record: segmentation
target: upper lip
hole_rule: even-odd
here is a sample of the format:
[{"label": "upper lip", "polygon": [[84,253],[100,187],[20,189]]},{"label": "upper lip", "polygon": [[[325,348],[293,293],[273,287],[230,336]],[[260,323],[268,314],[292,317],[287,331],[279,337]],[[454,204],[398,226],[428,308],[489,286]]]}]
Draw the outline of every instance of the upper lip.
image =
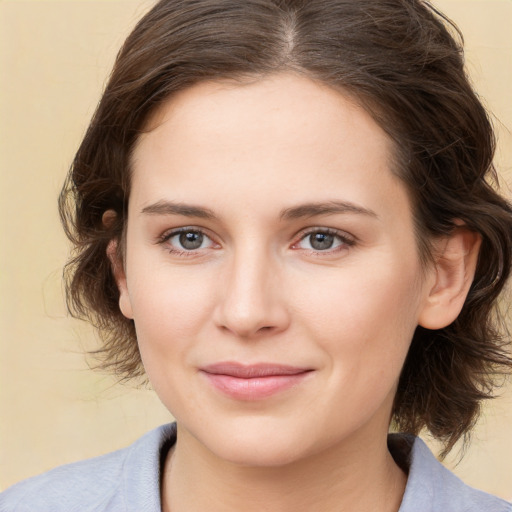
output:
[{"label": "upper lip", "polygon": [[298,367],[287,365],[268,363],[260,363],[247,365],[236,362],[220,362],[202,367],[201,370],[210,374],[224,375],[247,379],[253,378],[275,376],[279,376],[294,375],[306,372],[312,368]]}]

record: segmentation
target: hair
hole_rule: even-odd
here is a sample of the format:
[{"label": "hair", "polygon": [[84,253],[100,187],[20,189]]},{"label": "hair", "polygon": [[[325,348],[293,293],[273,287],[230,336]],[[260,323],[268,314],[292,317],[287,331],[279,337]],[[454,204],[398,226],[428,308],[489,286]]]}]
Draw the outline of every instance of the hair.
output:
[{"label": "hair", "polygon": [[[206,80],[253,80],[281,72],[298,73],[355,97],[395,143],[395,172],[405,185],[411,197],[419,252],[425,265],[431,260],[431,239],[450,234],[460,222],[481,235],[482,243],[474,280],[459,317],[450,326],[435,331],[417,327],[400,378],[392,416],[398,430],[416,434],[425,427],[444,444],[445,455],[459,438],[466,438],[478,416],[481,400],[492,397],[498,377],[511,367],[496,301],[510,273],[512,246],[512,208],[493,188],[497,180],[493,162],[495,143],[491,121],[465,75],[461,35],[455,25],[424,0],[161,0],[141,19],[120,50],[113,71],[63,187],[59,203],[64,229],[74,245],[74,253],[65,270],[68,306],[72,315],[90,320],[99,330],[103,346],[96,352],[101,368],[114,371],[121,380],[144,375],[133,322],[122,315],[118,306],[119,293],[106,252],[110,240],[123,240],[130,190],[130,159],[133,148],[151,113],[176,92]],[[110,225],[102,223],[103,212],[113,209],[117,215]]]}]

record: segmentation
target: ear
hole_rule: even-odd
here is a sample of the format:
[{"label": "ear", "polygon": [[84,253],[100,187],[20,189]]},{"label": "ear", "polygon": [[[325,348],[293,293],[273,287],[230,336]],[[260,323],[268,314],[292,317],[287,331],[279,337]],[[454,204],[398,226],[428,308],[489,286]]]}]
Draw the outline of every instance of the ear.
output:
[{"label": "ear", "polygon": [[436,252],[433,273],[433,283],[430,287],[429,293],[421,311],[418,322],[422,327],[433,330],[444,328],[453,322],[461,311],[473,280],[476,268],[481,241],[480,235],[462,226],[458,226],[450,236],[439,241]]},{"label": "ear", "polygon": [[[133,315],[131,303],[128,291],[127,282],[124,266],[124,262],[119,250],[119,241],[116,239],[111,239],[107,246],[106,252],[111,264],[112,270],[119,292],[119,306],[121,311],[126,318],[133,319]],[[115,219],[116,213],[112,210],[108,210],[103,215],[102,219],[103,225],[107,228],[111,226]]]}]

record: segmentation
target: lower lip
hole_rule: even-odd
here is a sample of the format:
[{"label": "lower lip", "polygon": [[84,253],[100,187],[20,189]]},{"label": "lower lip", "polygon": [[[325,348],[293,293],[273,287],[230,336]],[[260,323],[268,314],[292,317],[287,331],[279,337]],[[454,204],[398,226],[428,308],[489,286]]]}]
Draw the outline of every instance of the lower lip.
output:
[{"label": "lower lip", "polygon": [[270,397],[274,395],[289,389],[301,383],[310,372],[302,372],[298,374],[288,375],[276,375],[251,378],[240,378],[228,375],[203,372],[213,387],[230,397],[239,400],[258,400]]}]

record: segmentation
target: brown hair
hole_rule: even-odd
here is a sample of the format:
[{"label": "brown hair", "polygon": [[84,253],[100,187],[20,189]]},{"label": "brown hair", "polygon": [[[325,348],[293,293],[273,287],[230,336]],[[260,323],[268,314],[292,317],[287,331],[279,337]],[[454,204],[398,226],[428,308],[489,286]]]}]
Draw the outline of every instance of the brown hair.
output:
[{"label": "brown hair", "polygon": [[[463,69],[462,37],[453,24],[426,2],[414,0],[161,0],[138,24],[121,49],[106,89],[74,161],[59,201],[64,228],[75,247],[74,257],[67,266],[68,305],[72,314],[90,319],[99,329],[104,344],[98,352],[104,368],[112,369],[123,379],[143,374],[133,323],[119,312],[117,288],[106,252],[108,241],[122,238],[130,189],[130,154],[148,116],[169,96],[200,81],[225,78],[241,80],[284,71],[298,72],[355,96],[395,142],[397,173],[407,187],[413,201],[418,244],[425,263],[430,259],[429,239],[452,232],[457,218],[483,237],[475,279],[459,318],[446,328],[434,332],[418,327],[401,375],[393,411],[398,429],[417,434],[424,426],[445,443],[446,452],[469,431],[477,417],[481,400],[492,396],[495,376],[511,365],[498,331],[497,299],[510,273],[512,240],[512,211],[510,205],[488,183],[496,179],[493,166],[494,134],[486,113],[470,85]],[[101,215],[111,208],[118,213],[113,224],[105,228]]]}]

